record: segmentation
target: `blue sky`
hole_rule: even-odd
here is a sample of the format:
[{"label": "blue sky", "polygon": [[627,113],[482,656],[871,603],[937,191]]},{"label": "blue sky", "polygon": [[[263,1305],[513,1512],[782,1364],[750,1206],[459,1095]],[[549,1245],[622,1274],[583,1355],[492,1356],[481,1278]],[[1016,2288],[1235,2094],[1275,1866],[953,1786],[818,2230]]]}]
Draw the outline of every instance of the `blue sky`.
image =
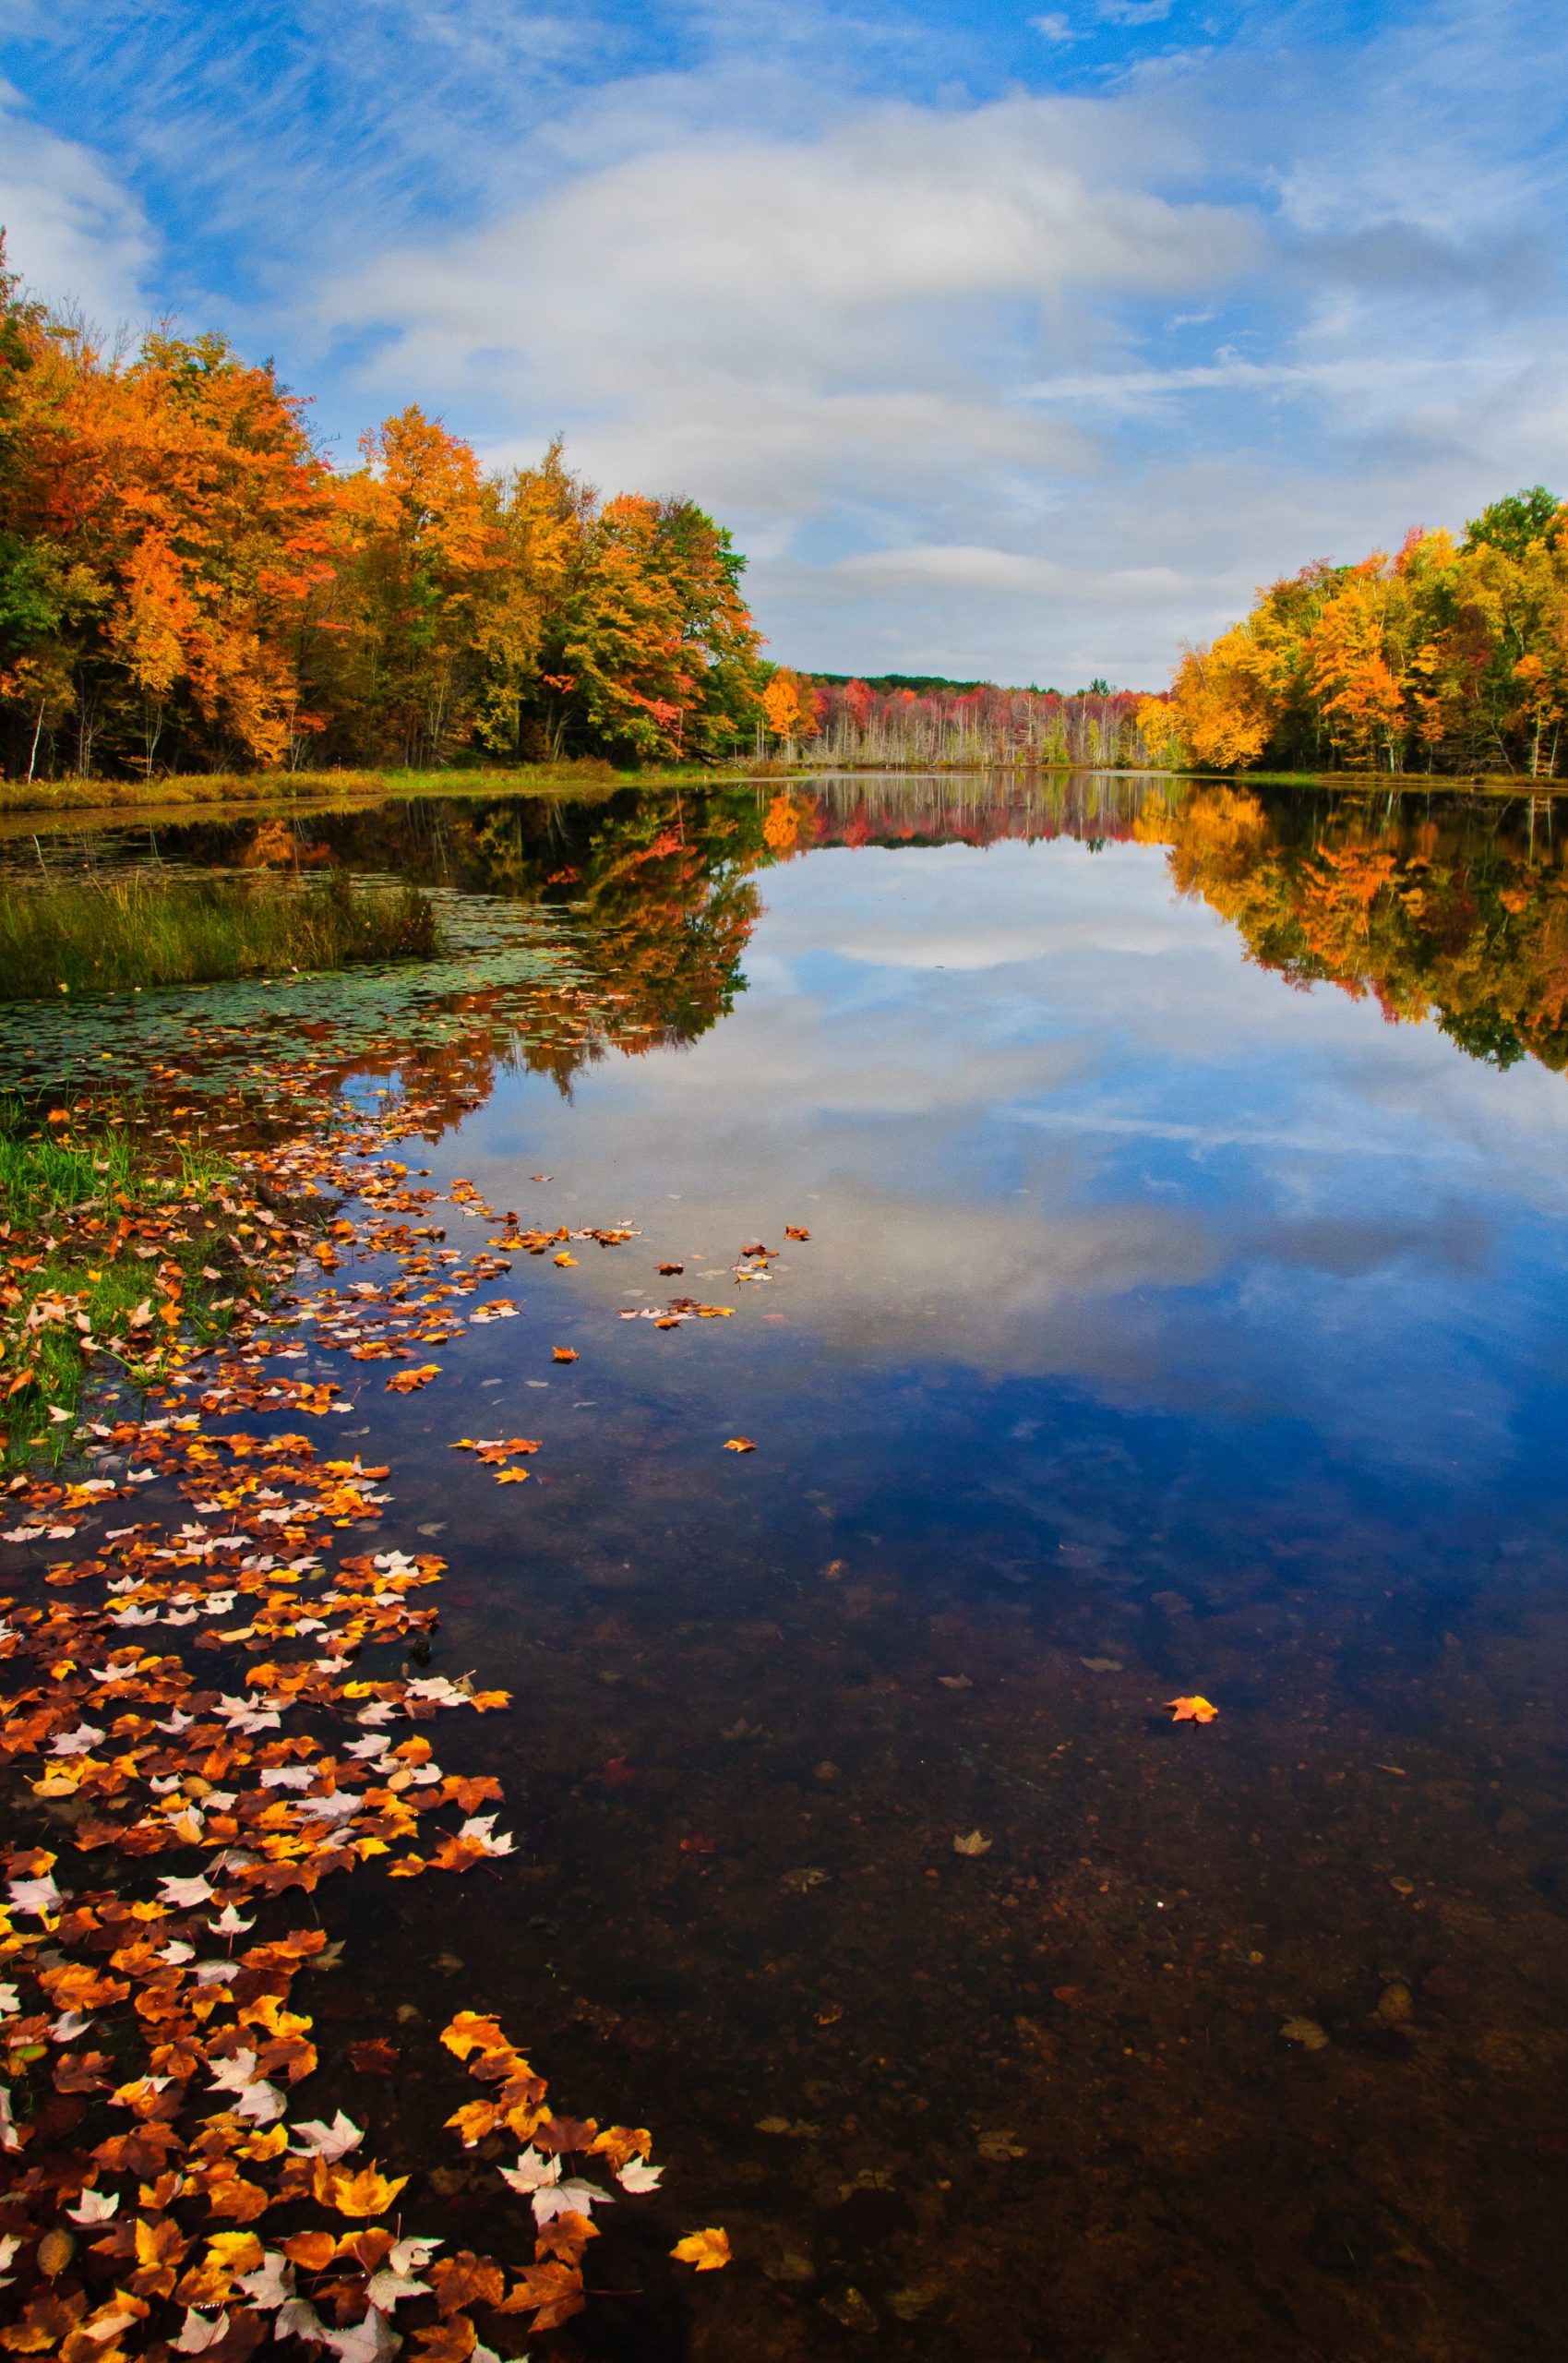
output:
[{"label": "blue sky", "polygon": [[0,0],[0,207],[16,262],[42,292],[134,328],[164,312],[276,357],[346,465],[359,427],[416,399],[502,462],[533,458],[554,430],[596,483],[693,495],[736,528],[772,654],[822,669],[937,669],[1073,687],[1095,671],[1140,687],[1162,682],[1179,644],[1221,629],[1262,582],[1317,556],[1356,556],[1418,523],[1459,522],[1493,494],[1539,479],[1568,494],[1564,244],[1568,11],[1541,0],[1310,0],[1287,7],[1180,0],[816,6],[813,0],[575,0],[571,8],[468,0]]}]

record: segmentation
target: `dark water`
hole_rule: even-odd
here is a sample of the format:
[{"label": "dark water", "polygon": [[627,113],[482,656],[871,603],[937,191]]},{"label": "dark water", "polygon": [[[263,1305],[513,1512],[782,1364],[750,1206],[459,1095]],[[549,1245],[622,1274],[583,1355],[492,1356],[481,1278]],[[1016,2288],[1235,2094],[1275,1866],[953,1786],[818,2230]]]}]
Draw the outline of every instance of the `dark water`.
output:
[{"label": "dark water", "polygon": [[[779,795],[619,798],[593,807],[437,806],[323,818],[294,847],[559,909],[599,1000],[592,1050],[497,1040],[482,1011],[427,1165],[533,1221],[635,1225],[629,1243],[515,1270],[521,1319],[473,1331],[437,1389],[400,1403],[365,1380],[366,1449],[393,1462],[390,1543],[437,1526],[450,1565],[438,1659],[517,1694],[466,1745],[506,1780],[521,1859],[496,1875],[364,1890],[364,1977],[340,2009],[497,2008],[573,2105],[654,2127],[684,2220],[728,2227],[730,2272],[600,2303],[585,2351],[630,2357],[1317,2358],[1542,2358],[1562,2353],[1568,2160],[1568,1512],[1562,1479],[1568,1391],[1568,884],[1550,803],[1278,798],[1092,781],[1069,793],[845,781]],[[524,1432],[542,1440],[527,1487],[497,1491],[450,1440]],[[164,858],[245,859],[264,824],[162,835]],[[735,1309],[670,1331],[623,1318],[675,1290]],[[1160,1702],[1199,1691],[1219,1721],[1173,1727]],[[733,1268],[756,1241],[781,1252],[757,1280]],[[398,1088],[387,1060],[347,1087]]]}]

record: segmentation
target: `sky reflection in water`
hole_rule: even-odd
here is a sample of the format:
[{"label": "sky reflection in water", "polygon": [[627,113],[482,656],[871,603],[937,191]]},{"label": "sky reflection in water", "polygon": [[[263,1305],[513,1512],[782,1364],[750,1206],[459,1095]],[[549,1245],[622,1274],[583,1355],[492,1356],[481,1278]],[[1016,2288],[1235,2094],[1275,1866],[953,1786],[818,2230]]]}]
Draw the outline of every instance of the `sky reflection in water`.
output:
[{"label": "sky reflection in water", "polygon": [[[861,1500],[964,1482],[1023,1512],[1009,1550],[1048,1554],[1081,1505],[1033,1489],[1042,1438],[1012,1433],[1021,1418],[1047,1426],[1062,1401],[1098,1406],[1108,1433],[1148,1417],[1188,1423],[1182,1490],[1203,1496],[1211,1548],[1223,1548],[1238,1455],[1265,1478],[1278,1505],[1332,1474],[1407,1558],[1412,1517],[1442,1569],[1471,1517],[1557,1520],[1555,1482],[1539,1445],[1562,1412],[1565,1087],[1534,1062],[1503,1072],[1463,1056],[1430,1026],[1397,1025],[1325,984],[1305,993],[1246,959],[1236,934],[1202,904],[1175,896],[1159,846],[1053,843],[817,850],[770,874],[735,1012],[698,1042],[590,1068],[565,1104],[543,1077],[505,1076],[462,1135],[461,1163],[497,1203],[529,1203],[521,1174],[544,1165],[610,1216],[634,1216],[665,1258],[704,1254],[722,1268],[753,1232],[775,1245],[785,1220],[809,1222],[816,1235],[767,1292],[776,1324],[736,1401],[735,1363],[637,1330],[630,1345],[683,1366],[691,1419],[714,1421],[725,1404],[778,1455],[784,1419],[799,1479],[837,1453],[801,1414],[821,1385],[856,1398],[853,1482]],[[621,1265],[612,1258],[578,1278],[606,1304],[618,1297]],[[942,1380],[940,1411],[924,1410],[908,1387],[921,1373]],[[967,1405],[954,1433],[950,1390]]]}]

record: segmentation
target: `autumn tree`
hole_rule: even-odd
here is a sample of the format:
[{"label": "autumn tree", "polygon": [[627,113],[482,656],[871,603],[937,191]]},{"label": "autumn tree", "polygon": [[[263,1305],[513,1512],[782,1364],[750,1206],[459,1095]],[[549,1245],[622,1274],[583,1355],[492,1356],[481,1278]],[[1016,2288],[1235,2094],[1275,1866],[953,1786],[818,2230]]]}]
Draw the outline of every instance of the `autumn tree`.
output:
[{"label": "autumn tree", "polygon": [[271,367],[244,365],[222,339],[150,335],[128,359],[102,353],[82,329],[18,302],[14,285],[6,287],[0,413],[4,415],[3,525],[6,554],[7,698],[38,708],[34,747],[47,722],[52,746],[65,731],[75,769],[90,771],[100,738],[150,770],[165,742],[186,762],[278,762],[285,756],[299,693],[295,644],[298,623],[329,578],[332,502],[326,471],[310,444],[301,403],[280,386]]},{"label": "autumn tree", "polygon": [[1204,650],[1189,652],[1177,669],[1170,701],[1179,741],[1169,759],[1214,768],[1318,768],[1330,762],[1359,769],[1520,773],[1550,776],[1559,764],[1568,711],[1568,512],[1538,486],[1490,504],[1457,546],[1444,531],[1414,531],[1394,557],[1376,552],[1352,567],[1313,566],[1261,592],[1251,614]]}]

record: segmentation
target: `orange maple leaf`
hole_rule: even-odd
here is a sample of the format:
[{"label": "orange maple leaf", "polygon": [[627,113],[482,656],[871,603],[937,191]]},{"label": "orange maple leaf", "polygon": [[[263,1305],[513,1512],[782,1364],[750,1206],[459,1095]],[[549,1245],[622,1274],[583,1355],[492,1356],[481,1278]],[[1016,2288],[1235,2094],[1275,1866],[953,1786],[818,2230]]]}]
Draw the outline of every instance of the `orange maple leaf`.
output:
[{"label": "orange maple leaf", "polygon": [[461,2059],[466,2059],[473,2051],[504,2050],[509,2048],[496,2018],[462,2009],[450,2021],[439,2038],[442,2044]]},{"label": "orange maple leaf", "polygon": [[1219,1710],[1209,1700],[1199,1695],[1179,1697],[1164,1704],[1172,1711],[1175,1723],[1189,1721],[1202,1724],[1211,1722],[1217,1719]]},{"label": "orange maple leaf", "polygon": [[373,2163],[354,2173],[320,2167],[315,2178],[316,2197],[345,2215],[367,2218],[383,2214],[407,2183],[408,2177],[386,2177]]}]

